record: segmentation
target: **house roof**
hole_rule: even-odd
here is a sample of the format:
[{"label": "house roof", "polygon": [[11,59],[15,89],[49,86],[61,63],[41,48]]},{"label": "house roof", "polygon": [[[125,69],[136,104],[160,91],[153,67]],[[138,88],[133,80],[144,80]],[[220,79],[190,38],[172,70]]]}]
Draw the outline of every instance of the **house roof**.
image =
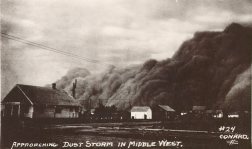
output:
[{"label": "house roof", "polygon": [[166,111],[170,112],[174,112],[176,111],[167,105],[158,105],[159,107]]},{"label": "house roof", "polygon": [[24,95],[23,97],[24,97],[32,104],[54,105],[71,106],[80,106],[80,104],[66,93],[66,92],[62,90],[54,89],[47,87],[42,87],[27,85],[17,84],[3,100],[2,102],[8,102],[12,96],[12,95],[17,93],[18,92]]},{"label": "house roof", "polygon": [[208,113],[222,113],[222,110],[215,110],[209,109],[204,112]]},{"label": "house roof", "polygon": [[148,112],[146,111],[151,110],[151,108],[147,106],[134,106],[133,108],[132,106],[131,112]]},{"label": "house roof", "polygon": [[206,113],[210,113],[208,114],[214,113],[214,110],[209,110],[211,109],[207,110],[206,109]]},{"label": "house roof", "polygon": [[195,111],[201,111],[206,109],[206,106],[193,106],[192,110]]}]

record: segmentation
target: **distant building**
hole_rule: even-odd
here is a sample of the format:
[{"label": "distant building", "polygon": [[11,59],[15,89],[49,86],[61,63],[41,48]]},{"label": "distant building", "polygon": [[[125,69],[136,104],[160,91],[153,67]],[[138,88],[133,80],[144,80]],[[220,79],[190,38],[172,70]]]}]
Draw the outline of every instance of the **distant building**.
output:
[{"label": "distant building", "polygon": [[192,112],[195,113],[200,113],[200,114],[205,112],[206,108],[206,106],[193,106],[192,108]]},{"label": "distant building", "polygon": [[170,107],[167,105],[158,105],[154,107],[153,110],[153,118],[156,120],[166,120],[173,119],[175,116],[175,110]]},{"label": "distant building", "polygon": [[192,111],[190,111],[190,115],[194,118],[199,119],[204,118],[206,113],[206,106],[193,106],[192,109]]},{"label": "distant building", "polygon": [[135,106],[131,109],[130,113],[131,111],[131,119],[152,119],[152,111],[150,107],[146,106]]},{"label": "distant building", "polygon": [[3,117],[22,118],[78,118],[80,111],[80,105],[73,98],[68,95],[65,91],[56,89],[56,84],[52,84],[52,88],[26,85],[17,84],[7,95],[3,100],[2,103],[4,107],[2,115]]},{"label": "distant building", "polygon": [[223,118],[224,114],[222,110],[215,110],[215,111],[213,115],[214,118]]},{"label": "distant building", "polygon": [[195,111],[202,111],[206,110],[206,106],[193,106],[192,110]]},{"label": "distant building", "polygon": [[205,115],[209,118],[213,118],[214,116],[214,110],[211,110],[209,109],[205,111]]},{"label": "distant building", "polygon": [[228,118],[239,118],[239,112],[230,112],[229,114],[228,112],[228,116],[227,114]]},{"label": "distant building", "polygon": [[223,118],[223,111],[221,110],[213,110],[209,109],[205,111],[205,115],[209,118]]}]

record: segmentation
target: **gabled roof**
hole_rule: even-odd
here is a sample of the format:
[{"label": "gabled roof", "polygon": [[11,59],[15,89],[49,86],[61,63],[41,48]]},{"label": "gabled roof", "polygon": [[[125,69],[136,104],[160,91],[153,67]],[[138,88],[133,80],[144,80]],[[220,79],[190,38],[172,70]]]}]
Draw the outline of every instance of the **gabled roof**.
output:
[{"label": "gabled roof", "polygon": [[204,112],[206,113],[222,113],[224,111],[220,110],[215,110],[209,109]]},{"label": "gabled roof", "polygon": [[215,110],[208,109],[210,110],[206,110],[205,112],[210,114],[215,112],[213,111]]},{"label": "gabled roof", "polygon": [[146,111],[151,110],[151,108],[147,106],[134,106],[133,108],[132,106],[131,112],[148,112]]},{"label": "gabled roof", "polygon": [[45,105],[53,105],[72,106],[80,106],[80,104],[71,97],[64,91],[62,90],[54,89],[47,87],[42,87],[27,85],[17,84],[9,93],[3,100],[2,102],[8,102],[14,100],[16,100],[18,95],[24,98],[32,104]]},{"label": "gabled roof", "polygon": [[159,107],[166,111],[170,112],[174,112],[176,111],[167,105],[158,105]]}]

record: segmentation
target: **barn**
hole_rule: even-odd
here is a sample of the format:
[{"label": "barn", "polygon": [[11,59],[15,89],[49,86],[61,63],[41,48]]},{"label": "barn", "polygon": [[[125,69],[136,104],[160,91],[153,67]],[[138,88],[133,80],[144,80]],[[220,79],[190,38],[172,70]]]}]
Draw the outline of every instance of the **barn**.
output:
[{"label": "barn", "polygon": [[146,106],[136,106],[132,107],[132,108],[130,112],[131,112],[131,119],[152,119],[152,111],[150,107]]},{"label": "barn", "polygon": [[56,84],[52,84],[52,88],[48,87],[42,87],[27,85],[17,84],[7,95],[2,101],[3,108],[2,112],[2,116],[6,118],[34,118],[32,119],[41,118],[78,118],[81,109],[79,104],[70,96],[66,92],[62,90],[56,89]]},{"label": "barn", "polygon": [[155,120],[169,120],[174,119],[176,115],[175,110],[170,107],[171,106],[165,105],[158,105],[154,107],[153,108],[153,116]]}]

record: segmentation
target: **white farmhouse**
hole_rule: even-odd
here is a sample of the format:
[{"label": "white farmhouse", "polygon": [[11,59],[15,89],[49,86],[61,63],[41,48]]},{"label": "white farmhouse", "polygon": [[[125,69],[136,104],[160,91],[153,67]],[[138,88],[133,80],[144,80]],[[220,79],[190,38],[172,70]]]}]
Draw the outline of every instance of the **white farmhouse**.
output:
[{"label": "white farmhouse", "polygon": [[146,106],[134,106],[131,110],[131,119],[152,119],[152,111],[150,107]]}]

